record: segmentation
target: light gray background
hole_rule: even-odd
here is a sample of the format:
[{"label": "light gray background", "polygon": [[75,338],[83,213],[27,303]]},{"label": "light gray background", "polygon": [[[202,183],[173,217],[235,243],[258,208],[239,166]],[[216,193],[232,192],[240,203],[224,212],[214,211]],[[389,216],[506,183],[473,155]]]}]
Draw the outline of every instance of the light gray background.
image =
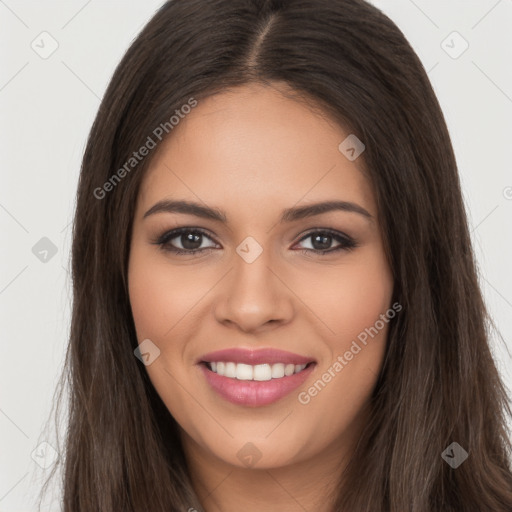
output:
[{"label": "light gray background", "polygon": [[[163,1],[0,1],[0,112],[1,175],[0,204],[1,248],[0,300],[2,333],[0,365],[0,512],[36,510],[33,501],[45,472],[30,456],[42,441],[54,442],[42,431],[51,406],[54,387],[61,368],[70,320],[70,283],[68,271],[71,221],[80,162],[87,136],[101,98],[114,69],[132,40]],[[373,0],[402,30],[424,63],[445,114],[457,157],[487,304],[506,343],[495,338],[493,349],[508,388],[512,388],[512,283],[511,262],[512,176],[510,158],[512,139],[512,0]],[[56,246],[57,254],[42,263],[31,249],[44,236]],[[30,45],[39,45],[39,51],[51,49],[49,36],[39,36],[46,30],[58,44],[57,50],[44,60]],[[463,42],[453,31],[457,31],[470,45],[456,60],[445,51],[458,52]],[[54,504],[43,509],[59,511],[57,490]],[[52,449],[46,448],[47,461]]]}]

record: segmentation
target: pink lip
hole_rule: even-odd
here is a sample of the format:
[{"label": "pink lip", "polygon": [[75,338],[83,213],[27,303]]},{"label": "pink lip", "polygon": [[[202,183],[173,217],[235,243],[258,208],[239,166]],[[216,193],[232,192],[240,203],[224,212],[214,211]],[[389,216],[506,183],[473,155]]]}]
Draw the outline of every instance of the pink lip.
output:
[{"label": "pink lip", "polygon": [[272,364],[279,363],[300,365],[315,362],[314,358],[302,356],[297,354],[280,350],[267,348],[254,350],[241,348],[233,348],[216,351],[206,354],[200,357],[197,362],[232,362],[252,365],[263,364],[267,363]]},{"label": "pink lip", "polygon": [[[312,364],[300,372],[293,375],[267,381],[254,381],[240,380],[221,376],[209,369],[205,363],[199,365],[199,366],[210,386],[221,396],[225,399],[235,404],[252,407],[264,406],[273,403],[287,395],[304,383],[313,370],[316,365]],[[232,361],[233,359],[226,359]]]}]

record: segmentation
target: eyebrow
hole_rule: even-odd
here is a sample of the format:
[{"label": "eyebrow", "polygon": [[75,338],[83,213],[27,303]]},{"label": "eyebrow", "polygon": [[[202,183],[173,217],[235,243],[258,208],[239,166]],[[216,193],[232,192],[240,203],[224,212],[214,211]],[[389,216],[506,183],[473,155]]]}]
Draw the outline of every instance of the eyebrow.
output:
[{"label": "eyebrow", "polygon": [[[291,222],[313,216],[333,211],[341,211],[359,214],[370,220],[373,219],[372,215],[364,208],[357,204],[352,202],[332,200],[321,202],[299,207],[294,207],[284,210],[281,216],[280,222]],[[188,214],[207,219],[218,221],[223,223],[227,223],[227,217],[224,212],[216,208],[207,207],[195,202],[180,200],[161,200],[151,207],[143,216],[144,219],[154,214],[161,213],[177,213]]]}]

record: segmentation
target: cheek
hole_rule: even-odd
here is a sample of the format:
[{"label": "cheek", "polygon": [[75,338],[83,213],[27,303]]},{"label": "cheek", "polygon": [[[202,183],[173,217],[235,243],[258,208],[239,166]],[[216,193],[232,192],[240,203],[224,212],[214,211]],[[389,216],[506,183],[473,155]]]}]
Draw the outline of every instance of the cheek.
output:
[{"label": "cheek", "polygon": [[128,275],[130,303],[139,342],[145,338],[153,338],[161,343],[170,338],[176,339],[178,333],[182,332],[185,325],[190,329],[191,320],[196,314],[197,304],[210,286],[207,280],[196,278],[192,280],[190,274],[170,265],[159,255],[155,256],[154,252],[146,251],[138,247],[134,247],[131,254]]},{"label": "cheek", "polygon": [[316,315],[321,322],[319,326],[326,342],[332,350],[341,350],[362,332],[374,325],[381,315],[389,309],[393,290],[393,278],[388,265],[381,251],[372,247],[353,255],[335,269],[327,265],[316,268],[314,275],[304,273],[295,283],[295,289],[303,300]]},{"label": "cheek", "polygon": [[189,324],[190,309],[200,296],[200,291],[185,284],[183,274],[178,271],[172,272],[170,266],[160,257],[156,258],[153,252],[146,250],[138,245],[134,245],[131,250],[128,272],[129,294],[132,314],[139,343],[148,338],[159,348],[159,356],[151,363],[145,369],[154,387],[168,409],[178,421],[186,422],[188,416],[181,417],[182,413],[187,410],[187,394],[175,391],[180,390],[179,382],[185,382],[185,366],[182,361],[184,341],[180,342],[193,334],[193,325]]},{"label": "cheek", "polygon": [[129,270],[129,288],[130,302],[135,325],[139,342],[146,338],[154,339],[159,337],[159,333],[163,331],[165,325],[169,323],[169,319],[164,315],[164,311],[172,312],[172,300],[162,281],[157,279],[157,273],[155,268],[150,265],[145,265],[137,257],[136,250],[132,255]]},{"label": "cheek", "polygon": [[331,430],[344,431],[363,409],[374,389],[384,356],[389,328],[389,323],[396,314],[392,307],[393,279],[389,268],[381,253],[377,251],[361,258],[354,264],[341,269],[334,285],[327,275],[319,275],[318,283],[325,279],[322,293],[316,295],[316,306],[322,313],[322,319],[333,332],[323,338],[329,355],[317,369],[315,377],[309,387],[301,389],[299,400],[311,418],[317,416],[325,418],[320,430],[327,436]]},{"label": "cheek", "polygon": [[[364,338],[364,333],[374,325],[389,308],[392,294],[392,279],[386,272],[370,272],[368,268],[363,268],[358,272],[356,268],[344,281],[344,286],[339,290],[337,298],[333,298],[329,311],[333,329],[336,333],[341,345],[345,345],[348,339]],[[384,327],[379,323],[379,332]]]}]

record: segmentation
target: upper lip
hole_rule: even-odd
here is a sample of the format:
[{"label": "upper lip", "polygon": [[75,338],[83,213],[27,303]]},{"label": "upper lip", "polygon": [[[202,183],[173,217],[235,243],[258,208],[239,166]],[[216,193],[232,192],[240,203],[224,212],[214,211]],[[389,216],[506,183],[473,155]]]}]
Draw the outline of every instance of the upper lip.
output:
[{"label": "upper lip", "polygon": [[314,358],[276,349],[269,348],[259,349],[233,348],[226,349],[212,352],[203,355],[198,359],[198,363],[207,362],[230,362],[241,363],[250,365],[265,364],[274,364],[279,363],[300,365],[315,362]]}]

